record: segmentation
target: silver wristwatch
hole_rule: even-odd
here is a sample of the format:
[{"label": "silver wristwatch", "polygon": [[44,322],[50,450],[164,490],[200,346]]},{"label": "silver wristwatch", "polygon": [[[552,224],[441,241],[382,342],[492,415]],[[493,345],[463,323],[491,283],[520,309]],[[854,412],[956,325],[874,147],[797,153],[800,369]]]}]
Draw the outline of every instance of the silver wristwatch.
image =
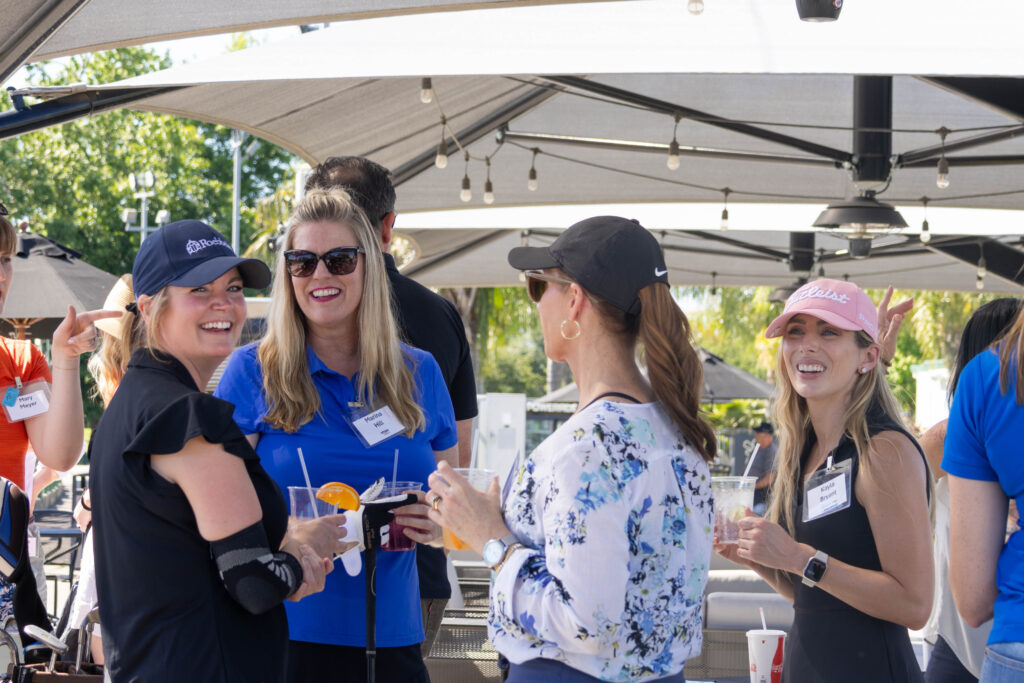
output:
[{"label": "silver wristwatch", "polygon": [[482,551],[482,556],[484,561],[490,569],[494,570],[502,563],[511,547],[517,543],[517,539],[514,535],[510,534],[499,539],[492,539],[486,542]]}]

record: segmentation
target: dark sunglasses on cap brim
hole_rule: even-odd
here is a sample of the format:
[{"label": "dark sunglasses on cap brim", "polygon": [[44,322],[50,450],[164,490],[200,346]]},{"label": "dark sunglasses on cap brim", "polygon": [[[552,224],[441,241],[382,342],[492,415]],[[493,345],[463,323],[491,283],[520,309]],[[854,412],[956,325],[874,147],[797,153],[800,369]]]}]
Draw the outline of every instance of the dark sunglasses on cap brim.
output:
[{"label": "dark sunglasses on cap brim", "polygon": [[546,289],[548,282],[552,282],[564,284],[573,284],[572,280],[549,274],[543,272],[538,270],[528,270],[523,272],[526,278],[528,296],[532,302],[538,303],[542,297]]},{"label": "dark sunglasses on cap brim", "polygon": [[351,273],[356,269],[359,253],[365,254],[365,250],[361,247],[337,247],[319,255],[313,252],[305,250],[290,250],[284,252],[285,266],[290,276],[303,278],[312,276],[316,270],[318,262],[322,260],[330,273],[336,275],[346,275]]}]

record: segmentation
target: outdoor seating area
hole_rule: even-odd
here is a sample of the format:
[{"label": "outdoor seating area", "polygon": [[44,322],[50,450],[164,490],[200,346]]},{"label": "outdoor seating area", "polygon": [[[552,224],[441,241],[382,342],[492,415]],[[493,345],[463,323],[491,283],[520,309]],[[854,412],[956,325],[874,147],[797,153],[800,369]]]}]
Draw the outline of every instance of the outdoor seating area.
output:
[{"label": "outdoor seating area", "polygon": [[860,0],[326,0],[278,3],[219,0],[0,0],[0,682],[206,680],[278,683],[520,683],[612,680],[639,683],[1005,683],[1024,672],[1024,537],[1019,533],[1024,469],[1015,455],[1024,416],[1024,130],[1024,3]]}]

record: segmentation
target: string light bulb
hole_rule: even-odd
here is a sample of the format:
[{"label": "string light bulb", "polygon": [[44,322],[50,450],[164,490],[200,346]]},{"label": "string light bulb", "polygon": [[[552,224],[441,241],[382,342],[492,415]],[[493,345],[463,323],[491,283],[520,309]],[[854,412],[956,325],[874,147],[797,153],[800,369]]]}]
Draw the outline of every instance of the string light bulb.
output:
[{"label": "string light bulb", "polygon": [[672,140],[669,146],[669,151],[666,163],[668,170],[677,170],[680,166],[680,161],[679,157],[680,151],[680,147],[677,140],[677,131],[680,117],[676,114]]},{"label": "string light bulb", "polygon": [[723,189],[723,207],[721,215],[720,228],[722,230],[728,230],[729,226],[729,214],[727,206],[728,197],[732,190],[728,187]]},{"label": "string light bulb", "polygon": [[940,189],[944,189],[948,188],[950,184],[949,173],[949,163],[945,156],[944,144],[947,136],[950,131],[947,128],[943,127],[937,130],[940,137],[941,145],[942,149],[940,157],[937,164],[937,169],[936,186]]},{"label": "string light bulb", "polygon": [[463,202],[468,202],[472,200],[471,182],[468,175],[469,153],[465,151],[465,171],[461,186],[460,199]]},{"label": "string light bulb", "polygon": [[939,160],[937,166],[936,186],[940,189],[944,189],[948,188],[950,184],[949,171],[949,164],[944,155]]},{"label": "string light bulb", "polygon": [[445,138],[445,131],[447,122],[446,118],[443,114],[441,117],[441,139],[438,145],[434,163],[436,168],[441,169],[445,169],[448,164],[448,147]]},{"label": "string light bulb", "polygon": [[983,247],[979,246],[982,250],[977,266],[976,288],[979,290],[983,290],[985,286],[984,281],[987,272],[986,263],[983,252]]},{"label": "string light bulb", "polygon": [[432,81],[430,77],[426,77],[421,79],[420,100],[422,104],[429,104],[432,100]]},{"label": "string light bulb", "polygon": [[539,148],[534,148],[533,153],[533,157],[528,175],[528,190],[532,192],[538,190],[538,183],[537,172],[535,167],[536,157],[539,152]]},{"label": "string light bulb", "polygon": [[922,243],[926,244],[931,241],[932,237],[930,230],[929,222],[927,218],[927,207],[929,199],[925,196],[922,200],[925,214],[922,224],[920,236],[919,238]]},{"label": "string light bulb", "polygon": [[704,9],[704,0],[689,0],[687,4],[687,8],[690,13],[694,15],[699,15],[703,13]]},{"label": "string light bulb", "polygon": [[492,182],[490,176],[490,157],[486,157],[487,175],[484,188],[483,200],[485,204],[490,205],[494,203],[495,199]]}]

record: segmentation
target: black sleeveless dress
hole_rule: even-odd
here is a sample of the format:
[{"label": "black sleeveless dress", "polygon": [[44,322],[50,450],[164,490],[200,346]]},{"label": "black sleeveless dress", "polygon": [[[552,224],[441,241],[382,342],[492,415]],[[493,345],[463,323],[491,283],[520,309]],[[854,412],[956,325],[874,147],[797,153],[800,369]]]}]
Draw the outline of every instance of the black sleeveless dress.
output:
[{"label": "black sleeveless dress", "polygon": [[[907,627],[872,617],[857,610],[823,590],[806,586],[793,576],[795,617],[785,648],[783,683],[916,683],[924,680],[911,645]],[[850,507],[806,523],[802,521],[804,472],[802,468],[797,512],[796,540],[823,551],[833,558],[854,566],[881,571],[881,565],[867,513],[853,493]],[[906,435],[920,449],[915,439],[880,410],[872,408],[867,415],[870,436],[883,431],[897,431]],[[834,462],[852,459],[852,481],[854,488],[859,472],[858,455],[853,441],[845,435],[834,452]],[[814,443],[813,433],[801,460],[804,464]]]}]

